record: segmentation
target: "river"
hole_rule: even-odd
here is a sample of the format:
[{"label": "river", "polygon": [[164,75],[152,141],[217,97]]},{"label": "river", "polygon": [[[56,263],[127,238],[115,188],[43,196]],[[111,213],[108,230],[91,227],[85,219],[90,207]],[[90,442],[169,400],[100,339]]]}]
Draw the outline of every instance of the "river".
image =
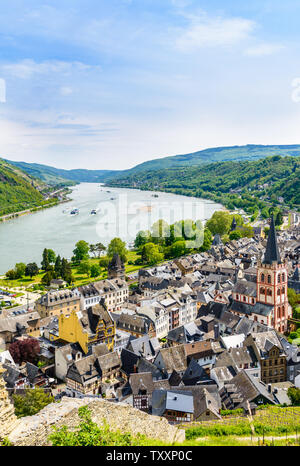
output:
[{"label": "river", "polygon": [[[137,232],[141,230],[149,229],[154,222],[161,218],[165,219],[169,223],[183,219],[189,219],[205,221],[217,210],[222,210],[222,206],[208,200],[176,195],[168,193],[144,191],[132,189],[107,188],[97,183],[81,183],[73,188],[70,202],[4,222],[0,224],[0,274],[3,274],[18,262],[36,262],[40,265],[43,249],[49,247],[62,257],[71,258],[75,243],[81,239],[93,244],[99,242],[107,245],[111,239],[117,236],[129,244],[133,241]],[[79,211],[79,215],[71,215],[70,211],[76,207]],[[97,215],[91,215],[92,209],[97,209]]]}]

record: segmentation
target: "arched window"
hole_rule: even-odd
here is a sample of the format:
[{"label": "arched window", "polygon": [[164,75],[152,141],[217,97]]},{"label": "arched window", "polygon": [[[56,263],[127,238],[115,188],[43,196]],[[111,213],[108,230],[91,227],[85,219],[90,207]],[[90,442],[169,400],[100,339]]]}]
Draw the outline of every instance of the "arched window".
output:
[{"label": "arched window", "polygon": [[282,308],[278,307],[278,318],[281,318],[281,309]]},{"label": "arched window", "polygon": [[281,292],[280,288],[278,288],[277,293],[278,296],[280,296]]},{"label": "arched window", "polygon": [[272,296],[272,290],[271,289],[267,289],[267,296]]},{"label": "arched window", "polygon": [[263,294],[265,294],[265,288],[263,287],[260,288],[260,293]]},{"label": "arched window", "polygon": [[279,275],[278,273],[277,279],[278,283],[280,283],[281,279],[280,273]]},{"label": "arched window", "polygon": [[268,284],[271,284],[271,275],[268,275]]},{"label": "arched window", "polygon": [[281,291],[283,295],[284,293],[285,295],[285,288],[283,287]]},{"label": "arched window", "polygon": [[286,281],[285,280],[285,274],[283,272],[282,277],[282,282]]},{"label": "arched window", "polygon": [[261,277],[261,282],[264,282],[265,280],[265,276],[262,272]]}]

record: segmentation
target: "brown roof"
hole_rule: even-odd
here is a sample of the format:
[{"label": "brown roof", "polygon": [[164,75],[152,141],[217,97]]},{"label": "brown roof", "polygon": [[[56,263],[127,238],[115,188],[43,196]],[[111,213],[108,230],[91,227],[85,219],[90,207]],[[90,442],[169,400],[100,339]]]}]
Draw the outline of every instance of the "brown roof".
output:
[{"label": "brown roof", "polygon": [[213,352],[212,346],[210,341],[200,341],[198,342],[190,343],[184,345],[186,354],[186,356],[197,358],[205,357],[211,355]]}]

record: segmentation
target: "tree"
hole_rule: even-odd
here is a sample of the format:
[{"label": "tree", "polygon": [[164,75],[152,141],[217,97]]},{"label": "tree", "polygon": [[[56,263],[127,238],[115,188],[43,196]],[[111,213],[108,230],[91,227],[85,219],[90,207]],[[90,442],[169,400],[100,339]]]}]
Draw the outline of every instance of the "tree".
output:
[{"label": "tree", "polygon": [[52,271],[48,271],[42,278],[41,280],[42,284],[46,286],[50,286],[51,281],[55,278],[54,276],[54,272]]},{"label": "tree", "polygon": [[206,227],[210,230],[213,235],[218,234],[223,235],[227,234],[230,230],[230,229],[232,222],[232,217],[228,212],[222,211],[216,211],[212,216],[206,223]]},{"label": "tree", "polygon": [[121,240],[119,237],[112,239],[108,246],[107,251],[107,255],[110,260],[115,255],[113,254],[118,254],[120,257],[123,263],[127,262],[127,257],[128,251],[126,248],[126,243]]},{"label": "tree", "polygon": [[152,225],[151,232],[151,237],[153,242],[164,243],[165,239],[169,237],[170,235],[170,227],[168,223],[164,220],[160,219]]},{"label": "tree", "polygon": [[62,259],[61,270],[61,276],[63,280],[64,280],[70,285],[74,280],[73,278],[71,265],[68,261],[68,260],[64,258]]},{"label": "tree", "polygon": [[208,251],[211,248],[212,244],[212,240],[213,240],[211,231],[207,228],[205,228],[204,231],[203,243],[199,250],[200,250],[200,252]]},{"label": "tree", "polygon": [[42,259],[41,266],[43,270],[47,271],[49,266],[48,250],[45,248],[42,255]]},{"label": "tree", "polygon": [[153,243],[148,243],[143,246],[142,251],[142,258],[143,262],[148,264],[150,265],[154,265],[160,262],[164,259],[164,255],[159,251],[159,246]]},{"label": "tree", "polygon": [[20,364],[24,362],[28,362],[35,363],[39,353],[40,353],[40,346],[38,340],[34,338],[28,338],[24,340],[18,340],[14,342],[9,346],[9,350],[15,363]]},{"label": "tree", "polygon": [[11,269],[7,271],[5,275],[6,275],[7,279],[11,280],[15,280],[16,278],[16,273],[14,269]]},{"label": "tree", "polygon": [[287,392],[288,397],[289,397],[293,406],[299,406],[300,404],[300,389],[295,387],[290,387]]},{"label": "tree", "polygon": [[62,263],[60,255],[58,255],[56,259],[54,269],[57,276],[58,277],[60,277],[62,272]]},{"label": "tree", "polygon": [[22,263],[17,263],[15,266],[15,275],[17,279],[22,279],[20,278],[24,277],[26,269],[26,264]]},{"label": "tree", "polygon": [[75,248],[73,251],[74,257],[73,255],[74,262],[79,262],[83,260],[85,260],[89,258],[89,244],[85,241],[81,240],[76,243]]},{"label": "tree", "polygon": [[101,243],[97,243],[95,244],[90,244],[89,248],[90,252],[95,256],[93,257],[97,257],[99,258],[101,256],[102,252],[106,250],[106,247]]},{"label": "tree", "polygon": [[48,260],[50,264],[54,264],[56,260],[56,256],[55,252],[51,249],[48,249]]},{"label": "tree", "polygon": [[147,231],[139,231],[136,236],[134,243],[135,248],[139,249],[151,240],[151,234],[149,230],[145,230]]},{"label": "tree", "polygon": [[238,239],[242,238],[242,234],[240,230],[235,230],[231,232],[230,231],[229,237],[230,241],[234,240],[238,240]]},{"label": "tree", "polygon": [[279,211],[276,217],[275,221],[275,225],[277,226],[281,226],[283,223],[283,216],[281,211]]},{"label": "tree", "polygon": [[87,261],[82,261],[79,266],[78,269],[78,273],[82,274],[86,274],[89,278],[91,271],[91,267],[89,262]]},{"label": "tree", "polygon": [[93,264],[91,267],[90,274],[92,278],[95,278],[99,276],[101,272],[101,269],[99,265]]},{"label": "tree", "polygon": [[186,252],[186,246],[185,241],[177,241],[171,246],[170,251],[172,257],[179,257],[185,254]]},{"label": "tree", "polygon": [[47,405],[54,402],[54,397],[47,393],[45,393],[43,389],[39,387],[35,387],[34,389],[26,389],[25,395],[12,395],[14,404],[15,413],[18,418],[26,416],[32,416],[37,413]]},{"label": "tree", "polygon": [[26,267],[25,274],[26,276],[30,276],[30,278],[31,278],[39,273],[39,269],[36,263],[28,263]]}]

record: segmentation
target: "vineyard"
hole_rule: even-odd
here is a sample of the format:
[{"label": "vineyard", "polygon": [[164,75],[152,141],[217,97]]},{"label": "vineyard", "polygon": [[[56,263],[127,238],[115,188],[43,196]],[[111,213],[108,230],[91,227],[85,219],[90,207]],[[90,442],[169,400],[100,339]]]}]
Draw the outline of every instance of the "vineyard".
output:
[{"label": "vineyard", "polygon": [[274,435],[279,436],[283,436],[295,434],[300,436],[300,407],[289,407],[285,408],[277,407],[268,407],[262,410],[258,410],[256,414],[253,418],[253,423],[250,423],[248,417],[244,416],[226,416],[221,420],[198,422],[182,425],[186,430],[186,438],[190,440],[201,437],[246,436],[269,436]]}]

